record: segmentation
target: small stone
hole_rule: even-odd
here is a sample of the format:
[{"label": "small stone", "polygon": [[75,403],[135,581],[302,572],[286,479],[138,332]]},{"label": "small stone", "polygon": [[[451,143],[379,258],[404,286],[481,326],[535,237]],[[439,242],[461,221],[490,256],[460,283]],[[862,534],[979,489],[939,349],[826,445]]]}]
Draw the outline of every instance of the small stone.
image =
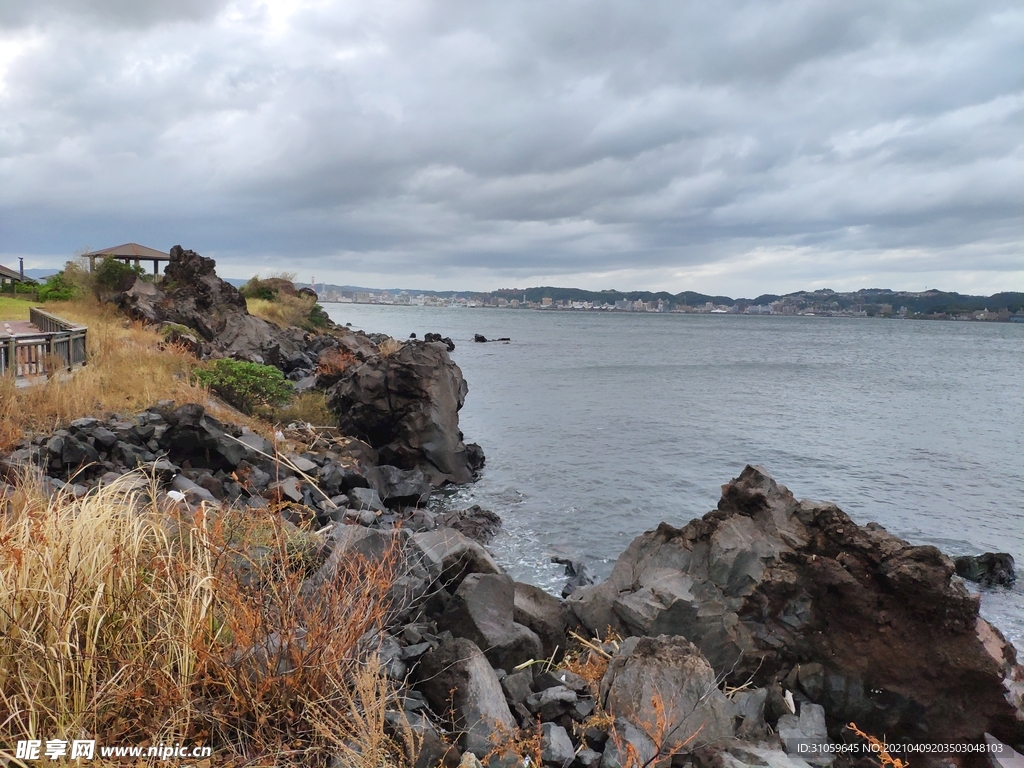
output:
[{"label": "small stone", "polygon": [[384,512],[384,507],[376,490],[368,488],[354,488],[348,492],[348,498],[352,507],[358,510],[371,510],[377,512]]},{"label": "small stone", "polygon": [[116,445],[118,438],[116,434],[107,428],[101,426],[92,431],[92,436],[94,437],[96,444],[107,450]]},{"label": "small stone", "polygon": [[264,497],[281,502],[286,500],[298,503],[303,500],[303,495],[296,478],[287,478],[270,484],[263,493]]},{"label": "small stone", "polygon": [[547,721],[553,720],[569,711],[576,703],[578,698],[575,692],[564,686],[557,686],[532,695],[526,701],[526,706],[531,713],[539,714],[542,720]]},{"label": "small stone", "polygon": [[560,767],[568,765],[574,758],[575,754],[572,742],[565,729],[558,725],[547,722],[542,724],[541,754],[542,759],[545,763]]},{"label": "small stone", "polygon": [[308,474],[315,472],[318,468],[317,464],[310,460],[300,456],[290,456],[288,459],[295,469],[303,473]]}]

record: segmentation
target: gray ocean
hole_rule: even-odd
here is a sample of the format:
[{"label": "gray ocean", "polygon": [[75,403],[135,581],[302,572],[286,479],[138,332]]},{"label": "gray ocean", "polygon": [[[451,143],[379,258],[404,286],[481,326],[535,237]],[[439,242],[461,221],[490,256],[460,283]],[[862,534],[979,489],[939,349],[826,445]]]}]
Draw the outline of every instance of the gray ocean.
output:
[{"label": "gray ocean", "polygon": [[[760,464],[799,497],[834,501],[858,523],[875,521],[914,544],[934,544],[950,555],[1004,550],[1024,565],[1024,325],[900,320],[614,313],[325,304],[334,321],[401,339],[434,331],[457,342],[453,355],[470,385],[460,422],[467,440],[482,444],[488,460],[481,480],[449,501],[455,505],[478,503],[502,515],[504,530],[492,547],[513,576],[558,592],[564,580],[561,567],[549,562],[553,553],[581,558],[602,578],[632,538],[666,520],[677,527],[715,507],[722,486],[748,463]],[[983,590],[982,613],[1024,650],[1024,572],[1016,588]],[[473,343],[473,333],[513,339],[510,343]]]}]

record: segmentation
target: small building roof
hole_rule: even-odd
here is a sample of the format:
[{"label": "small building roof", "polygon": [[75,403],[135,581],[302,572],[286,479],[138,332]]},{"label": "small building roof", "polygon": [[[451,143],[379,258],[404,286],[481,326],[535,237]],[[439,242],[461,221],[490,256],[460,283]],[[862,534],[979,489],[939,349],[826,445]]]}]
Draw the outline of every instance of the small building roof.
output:
[{"label": "small building roof", "polygon": [[164,252],[134,243],[127,243],[121,245],[100,249],[83,255],[87,257],[110,256],[125,258],[156,259],[169,260],[169,253]]},{"label": "small building roof", "polygon": [[21,282],[34,283],[35,281],[28,277],[22,277],[19,271],[10,269],[0,264],[0,278],[9,279]]}]

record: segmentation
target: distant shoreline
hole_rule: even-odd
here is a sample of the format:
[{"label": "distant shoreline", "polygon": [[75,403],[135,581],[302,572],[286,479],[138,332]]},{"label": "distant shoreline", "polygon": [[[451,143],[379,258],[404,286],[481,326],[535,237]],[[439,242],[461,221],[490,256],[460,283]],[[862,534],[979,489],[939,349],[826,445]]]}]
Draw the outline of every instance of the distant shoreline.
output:
[{"label": "distant shoreline", "polygon": [[1014,314],[983,311],[968,313],[934,313],[930,314],[889,312],[870,314],[864,309],[857,312],[825,310],[814,311],[764,312],[736,311],[734,307],[709,310],[700,308],[661,310],[653,309],[625,309],[612,306],[584,307],[553,305],[499,306],[469,302],[461,303],[417,303],[366,301],[333,301],[321,299],[320,304],[401,307],[416,307],[442,309],[494,309],[527,310],[545,312],[576,312],[632,315],[645,314],[699,315],[761,317],[801,317],[863,319],[930,320],[970,322],[1007,322],[1024,324],[1024,311]]}]

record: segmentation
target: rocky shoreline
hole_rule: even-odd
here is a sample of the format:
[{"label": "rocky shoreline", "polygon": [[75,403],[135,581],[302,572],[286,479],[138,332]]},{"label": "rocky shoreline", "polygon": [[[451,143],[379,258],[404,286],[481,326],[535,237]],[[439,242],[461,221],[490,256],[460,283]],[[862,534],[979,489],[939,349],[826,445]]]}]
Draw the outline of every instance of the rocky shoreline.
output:
[{"label": "rocky shoreline", "polygon": [[[414,731],[422,745],[417,766],[518,766],[536,751],[545,765],[578,768],[689,764],[697,768],[877,764],[874,759],[835,746],[865,744],[851,726],[895,744],[1000,744],[1001,752],[914,753],[911,764],[1011,765],[1012,747],[1024,752],[1024,669],[1001,633],[978,615],[978,602],[956,574],[999,583],[1013,577],[1013,564],[997,557],[955,563],[934,547],[910,545],[873,523],[860,527],[833,504],[797,500],[762,468],[749,466],[723,487],[718,508],[678,529],[666,523],[632,541],[606,581],[593,585],[578,564],[564,600],[509,577],[485,548],[501,521],[480,507],[451,511],[435,503],[443,486],[471,482],[485,463],[481,448],[464,442],[457,418],[469,388],[440,335],[399,343],[333,326],[321,333],[279,328],[249,314],[238,291],[215,275],[213,261],[176,246],[162,285],[136,280],[108,298],[131,317],[160,328],[169,341],[186,345],[200,358],[230,357],[274,365],[300,388],[322,390],[338,423],[326,430],[293,423],[271,439],[213,417],[202,404],[161,402],[140,413],[83,418],[48,434],[33,435],[0,459],[0,498],[33,466],[51,491],[84,496],[129,474],[165,503],[187,512],[207,505],[278,510],[290,524],[315,533],[317,566],[302,588],[310,599],[353,558],[396,558],[388,624],[367,641],[402,692],[402,708],[388,713],[388,729]],[[338,353],[350,362],[343,367],[321,364]]]}]

